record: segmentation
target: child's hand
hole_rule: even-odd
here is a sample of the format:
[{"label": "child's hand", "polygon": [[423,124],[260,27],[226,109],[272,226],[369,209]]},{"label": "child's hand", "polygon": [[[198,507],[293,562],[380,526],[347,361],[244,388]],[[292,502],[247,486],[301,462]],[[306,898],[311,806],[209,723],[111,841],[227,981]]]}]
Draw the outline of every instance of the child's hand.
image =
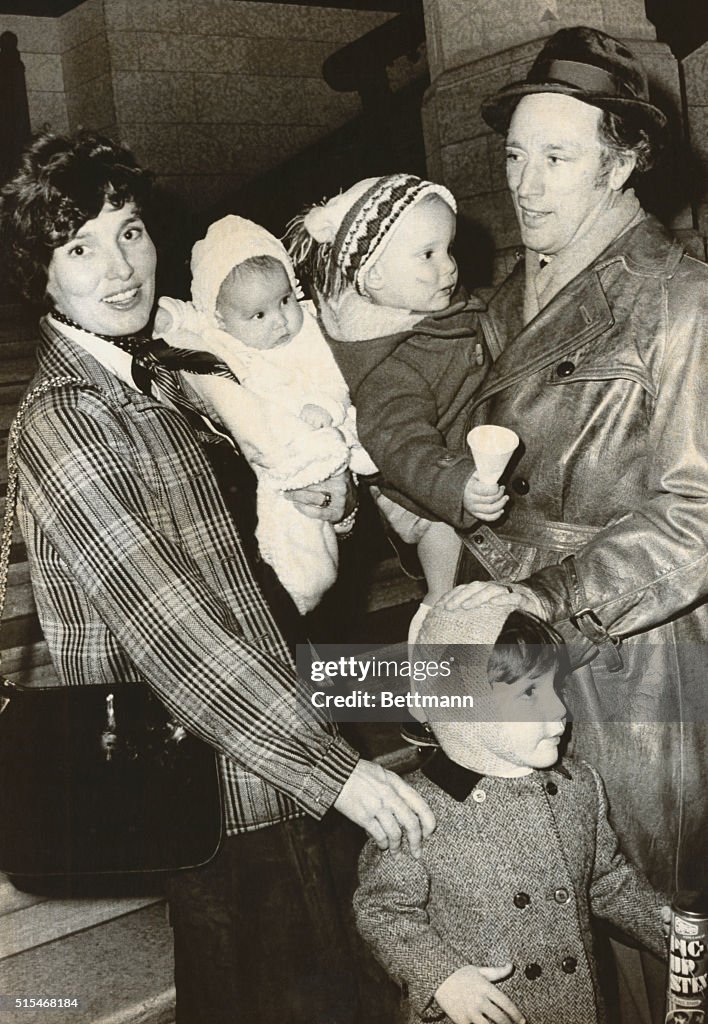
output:
[{"label": "child's hand", "polygon": [[671,920],[671,906],[665,905],[661,907],[662,925],[665,939],[668,939],[670,934]]},{"label": "child's hand", "polygon": [[490,484],[482,482],[475,472],[467,482],[463,496],[463,504],[465,511],[483,521],[494,521],[502,515],[505,506],[509,499],[504,493],[504,489],[497,484]]},{"label": "child's hand", "polygon": [[468,965],[459,969],[451,975],[440,985],[435,994],[435,998],[442,1009],[455,1024],[510,1024],[525,1024],[525,1018],[508,996],[499,990],[495,983],[509,976],[513,970],[513,965],[508,963],[497,967],[479,967]]},{"label": "child's hand", "polygon": [[317,429],[333,425],[333,419],[330,413],[323,408],[315,404],[308,403],[303,406],[300,413],[300,418],[312,427]]}]

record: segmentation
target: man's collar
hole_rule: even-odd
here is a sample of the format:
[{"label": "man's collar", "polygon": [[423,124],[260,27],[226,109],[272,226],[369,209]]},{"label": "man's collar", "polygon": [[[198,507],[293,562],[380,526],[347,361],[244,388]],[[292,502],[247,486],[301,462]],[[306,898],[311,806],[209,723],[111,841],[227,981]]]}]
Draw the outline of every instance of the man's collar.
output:
[{"label": "man's collar", "polygon": [[[432,782],[458,802],[464,802],[476,786],[485,776],[481,773],[463,766],[451,760],[442,749],[438,749],[422,768],[422,773]],[[568,779],[572,776],[560,760],[555,765],[543,770],[557,773]]]}]

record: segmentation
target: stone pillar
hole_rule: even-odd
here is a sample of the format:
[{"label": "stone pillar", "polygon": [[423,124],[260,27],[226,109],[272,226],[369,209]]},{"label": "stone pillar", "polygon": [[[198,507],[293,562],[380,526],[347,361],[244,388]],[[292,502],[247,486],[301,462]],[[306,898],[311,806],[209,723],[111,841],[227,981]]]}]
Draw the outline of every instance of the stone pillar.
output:
[{"label": "stone pillar", "polygon": [[[471,252],[496,253],[496,260],[476,261],[477,285],[489,284],[506,275],[519,239],[513,208],[506,188],[503,142],[483,123],[479,111],[482,99],[511,81],[523,78],[546,38],[562,27],[584,24],[624,39],[649,71],[654,99],[681,125],[681,103],[678,64],[667,46],[656,42],[655,30],[646,18],[643,0],[517,0],[512,5],[506,0],[424,0],[431,83],[423,104],[423,122],[429,176],[449,186],[459,200],[463,238],[468,233]],[[689,204],[683,203],[680,209],[656,210],[677,227],[691,228]]]},{"label": "stone pillar", "polygon": [[690,176],[693,183],[693,199],[696,218],[696,226],[702,238],[705,248],[708,243],[708,42],[682,60],[685,88],[687,132],[691,155]]}]

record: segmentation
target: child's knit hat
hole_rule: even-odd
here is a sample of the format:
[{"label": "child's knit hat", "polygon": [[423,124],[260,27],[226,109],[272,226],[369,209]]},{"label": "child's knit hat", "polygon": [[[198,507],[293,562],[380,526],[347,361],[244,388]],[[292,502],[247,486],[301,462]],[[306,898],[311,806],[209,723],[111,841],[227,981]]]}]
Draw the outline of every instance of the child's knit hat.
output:
[{"label": "child's knit hat", "polygon": [[[415,656],[424,661],[449,659],[454,663],[452,672],[446,677],[434,675],[417,686],[421,693],[471,694],[474,698],[474,716],[477,721],[493,721],[494,702],[490,685],[489,664],[491,655],[511,615],[515,616],[512,635],[520,625],[518,614],[527,620],[527,625],[536,624],[532,632],[539,638],[535,641],[549,652],[553,648],[553,659],[564,673],[569,666],[567,649],[562,638],[552,626],[528,612],[521,612],[511,594],[509,603],[486,604],[470,609],[447,610],[440,604],[434,606],[423,621],[416,643]],[[442,715],[436,711],[430,711],[429,720],[456,718],[454,710]],[[515,641],[509,636],[509,642],[514,646]]]},{"label": "child's knit hat", "polygon": [[286,236],[290,253],[297,268],[304,267],[305,272],[318,292],[328,297],[340,293],[348,284],[362,293],[364,273],[382,253],[402,215],[427,196],[438,195],[456,214],[457,205],[452,193],[445,187],[410,174],[401,173],[363,180],[321,205],[313,206],[290,222]]},{"label": "child's knit hat", "polygon": [[251,258],[264,255],[272,256],[281,262],[296,293],[298,286],[291,260],[283,244],[263,227],[247,219],[234,215],[228,215],[212,224],[209,228],[205,237],[193,246],[191,261],[192,283],[191,289],[193,302],[196,308],[209,317],[214,315],[220,287],[233,268]]},{"label": "child's knit hat", "polygon": [[486,691],[488,679],[488,664],[491,651],[498,639],[509,615],[516,609],[512,603],[505,605],[485,604],[470,611],[460,610],[450,611],[439,605],[434,606],[424,620],[415,647],[422,644],[448,648],[457,645],[465,647],[464,656],[466,685],[477,698]]}]

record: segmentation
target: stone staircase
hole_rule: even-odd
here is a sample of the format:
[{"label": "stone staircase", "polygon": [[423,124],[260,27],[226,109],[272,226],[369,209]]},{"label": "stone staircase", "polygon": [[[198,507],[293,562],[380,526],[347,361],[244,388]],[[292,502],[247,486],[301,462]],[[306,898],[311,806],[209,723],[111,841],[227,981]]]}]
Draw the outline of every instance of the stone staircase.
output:
[{"label": "stone staircase", "polygon": [[[164,902],[159,893],[133,898],[55,900],[16,891],[7,879],[0,875],[0,1024],[125,1024],[172,1024],[174,1012],[171,937]],[[6,605],[0,635],[3,673],[20,684],[51,685],[56,679],[36,615],[24,545],[17,528],[14,535]],[[3,512],[7,480],[6,451],[9,426],[35,367],[36,322],[17,305],[0,303],[0,495]],[[402,572],[397,560],[378,536],[381,556],[370,569],[365,618],[365,642],[387,642],[402,638],[415,601],[421,596],[421,584]],[[390,726],[359,726],[362,735],[351,737],[366,756],[374,757],[395,771],[412,767],[416,760],[410,749],[401,752],[396,730]],[[14,999],[54,998],[78,999],[78,1006],[67,1009],[14,1008]]]}]

